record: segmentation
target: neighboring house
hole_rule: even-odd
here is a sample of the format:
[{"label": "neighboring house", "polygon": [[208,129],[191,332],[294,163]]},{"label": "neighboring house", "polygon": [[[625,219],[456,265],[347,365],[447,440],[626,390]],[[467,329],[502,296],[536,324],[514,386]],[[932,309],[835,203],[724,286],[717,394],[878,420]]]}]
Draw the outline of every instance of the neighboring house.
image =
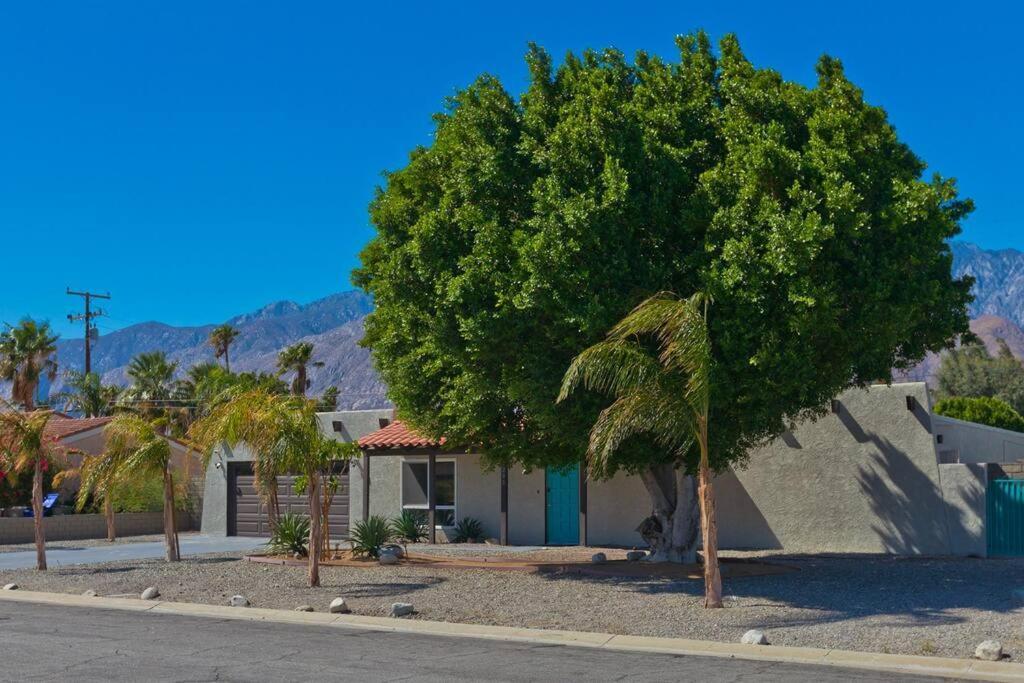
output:
[{"label": "neighboring house", "polygon": [[[849,390],[832,403],[832,412],[818,420],[802,424],[770,444],[751,453],[747,466],[728,471],[715,478],[720,547],[736,549],[783,549],[790,552],[873,553],[986,556],[990,543],[1020,525],[1020,553],[1024,555],[1024,480],[1003,482],[1024,468],[1011,463],[1024,448],[1024,435],[933,415],[928,390],[923,382]],[[427,521],[431,514],[429,482],[434,480],[434,536],[443,541],[457,520],[472,516],[481,522],[488,538],[517,545],[600,545],[644,547],[636,528],[650,513],[650,500],[639,479],[621,474],[606,481],[587,481],[576,467],[566,471],[484,468],[478,454],[420,436],[386,410],[322,413],[323,429],[344,441],[358,440],[364,456],[344,469],[343,488],[332,509],[332,538],[343,538],[350,522],[373,514],[391,518],[408,509]],[[202,526],[205,533],[267,535],[265,515],[252,487],[251,456],[243,449],[217,451],[207,474]],[[278,490],[291,509],[305,509],[304,497],[291,495],[289,483],[281,482]],[[1020,486],[1020,506],[1007,508],[1003,488]],[[1013,554],[1015,539],[995,544],[993,554]]]},{"label": "neighboring house", "polygon": [[[104,430],[113,417],[75,418],[56,412],[47,422],[45,436],[57,439],[68,454],[67,458],[72,467],[80,466],[83,455],[98,455],[104,452],[106,441]],[[184,443],[172,438],[168,438],[172,453],[172,462],[175,469],[190,477],[200,473],[197,461]],[[62,496],[67,503],[78,487],[78,480],[71,480],[61,487]]]}]

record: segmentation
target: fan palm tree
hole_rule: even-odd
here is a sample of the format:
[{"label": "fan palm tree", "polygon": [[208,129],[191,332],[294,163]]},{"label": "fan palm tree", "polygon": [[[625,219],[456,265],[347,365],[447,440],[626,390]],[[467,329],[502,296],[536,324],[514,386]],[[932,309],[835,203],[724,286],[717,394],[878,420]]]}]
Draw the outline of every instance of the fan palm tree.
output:
[{"label": "fan palm tree", "polygon": [[213,348],[217,359],[224,358],[224,369],[230,372],[229,350],[232,344],[239,335],[240,332],[228,324],[223,324],[213,329],[209,336],[208,342]]},{"label": "fan palm tree", "polygon": [[67,370],[64,379],[66,389],[58,395],[57,400],[62,401],[64,405],[64,410],[80,414],[85,417],[97,417],[110,415],[120,393],[120,388],[116,386],[103,384],[99,375],[95,373],[85,373],[74,370]]},{"label": "fan palm tree", "polygon": [[0,335],[0,379],[12,381],[12,392],[11,397],[14,404],[28,411],[35,409],[35,399],[41,377],[46,376],[52,381],[56,376],[57,366],[53,356],[56,351],[57,335],[52,333],[49,324],[45,322],[38,323],[30,318],[25,318],[16,327],[8,325]]},{"label": "fan palm tree", "polygon": [[189,435],[203,456],[204,465],[208,465],[214,449],[221,442],[233,447],[243,442],[255,453],[254,472],[258,478],[288,472],[298,474],[305,480],[310,523],[309,538],[308,583],[311,588],[320,585],[319,564],[324,545],[322,537],[323,521],[323,507],[322,498],[325,484],[329,479],[334,462],[348,459],[352,454],[351,446],[326,437],[321,431],[317,418],[315,402],[299,397],[276,395],[263,390],[252,390],[214,408],[209,416],[193,423]]},{"label": "fan palm tree", "polygon": [[172,461],[170,444],[154,424],[140,416],[130,413],[120,413],[104,429],[107,446],[106,451],[90,463],[90,467],[82,473],[82,487],[87,490],[110,488],[119,477],[136,476],[162,476],[164,487],[163,518],[167,562],[173,562],[181,559],[175,522],[175,488],[171,469]]},{"label": "fan palm tree", "polygon": [[161,351],[138,353],[129,363],[126,373],[131,381],[130,385],[121,392],[118,403],[120,406],[134,411],[156,425],[164,435],[182,431],[188,422],[188,408],[179,395],[179,385],[174,378],[177,368],[177,363],[168,360],[166,354]]},{"label": "fan palm tree", "polygon": [[[574,359],[565,375],[558,401],[563,400],[579,386],[612,395],[615,400],[600,413],[590,433],[588,456],[592,469],[603,471],[609,459],[626,440],[637,435],[646,435],[668,451],[677,468],[685,467],[687,455],[696,447],[698,454],[699,499],[703,540],[706,607],[722,607],[721,582],[717,553],[717,528],[708,447],[711,347],[707,324],[707,298],[699,293],[685,300],[664,291],[644,301],[610,330],[605,340],[586,349]],[[651,342],[657,347],[657,355],[652,355],[648,349]]]},{"label": "fan palm tree", "polygon": [[55,464],[62,451],[55,438],[46,435],[46,426],[53,413],[47,410],[20,411],[4,400],[0,410],[0,462],[5,476],[14,476],[31,471],[33,476],[32,502],[34,534],[37,556],[37,570],[47,570],[45,549],[45,532],[43,524],[43,473]]},{"label": "fan palm tree", "polygon": [[313,367],[322,367],[325,363],[311,360],[314,348],[313,344],[309,342],[299,342],[288,347],[281,351],[278,357],[278,376],[283,375],[289,372],[295,372],[291,385],[292,394],[298,396],[304,396],[311,383],[308,377],[308,368]]}]

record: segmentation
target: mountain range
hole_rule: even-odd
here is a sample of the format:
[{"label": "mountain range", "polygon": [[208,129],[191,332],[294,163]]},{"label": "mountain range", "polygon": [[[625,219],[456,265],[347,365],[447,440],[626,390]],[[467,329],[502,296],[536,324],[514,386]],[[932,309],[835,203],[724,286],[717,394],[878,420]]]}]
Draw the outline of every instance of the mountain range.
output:
[{"label": "mountain range", "polygon": [[[314,343],[314,359],[324,363],[323,367],[311,369],[311,396],[332,385],[339,387],[339,409],[362,409],[388,406],[385,390],[371,364],[368,351],[359,346],[365,316],[373,309],[372,299],[359,291],[340,292],[305,305],[282,300],[225,321],[241,332],[231,350],[232,370],[275,372],[278,350],[301,340]],[[953,242],[954,274],[975,277],[974,300],[970,307],[971,328],[993,352],[998,348],[998,339],[1003,339],[1018,358],[1024,357],[1024,253],[1012,249],[986,250],[968,242]],[[215,324],[179,328],[158,322],[147,322],[127,327],[100,337],[93,345],[93,368],[108,383],[127,384],[125,370],[132,356],[144,351],[162,350],[183,369],[196,363],[215,359],[207,338]],[[84,353],[82,339],[67,339],[58,343],[58,357],[61,367],[81,369]],[[914,369],[898,375],[899,379],[932,380],[941,358],[933,353]],[[59,379],[53,390],[60,390]]]},{"label": "mountain range", "polygon": [[[325,364],[310,370],[310,395],[317,395],[330,385],[339,387],[339,409],[362,409],[388,406],[384,389],[372,367],[368,350],[357,345],[363,334],[363,319],[372,309],[372,300],[362,292],[350,291],[332,295],[305,305],[289,301],[277,301],[252,312],[236,316],[226,321],[240,332],[230,351],[231,368],[235,371],[275,372],[278,352],[286,346],[303,340],[314,344],[314,360]],[[123,328],[100,337],[92,346],[92,368],[109,384],[127,384],[126,368],[132,357],[141,352],[161,350],[183,370],[197,363],[214,360],[213,350],[207,342],[213,324],[190,327],[176,327],[157,322],[147,322]],[[84,362],[84,343],[82,339],[59,340],[57,355],[60,367],[81,370]],[[59,391],[61,387],[58,379],[50,391]]]}]

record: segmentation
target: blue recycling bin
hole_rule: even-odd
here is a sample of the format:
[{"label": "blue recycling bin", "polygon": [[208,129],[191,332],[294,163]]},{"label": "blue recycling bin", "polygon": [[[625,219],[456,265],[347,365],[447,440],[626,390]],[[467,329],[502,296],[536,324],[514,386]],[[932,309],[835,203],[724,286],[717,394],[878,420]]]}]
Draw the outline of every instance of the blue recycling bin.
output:
[{"label": "blue recycling bin", "polygon": [[[54,507],[59,497],[59,493],[50,493],[45,495],[42,504],[44,512],[44,517],[52,516]],[[33,517],[34,515],[31,505],[24,509],[23,514],[24,517]]]}]

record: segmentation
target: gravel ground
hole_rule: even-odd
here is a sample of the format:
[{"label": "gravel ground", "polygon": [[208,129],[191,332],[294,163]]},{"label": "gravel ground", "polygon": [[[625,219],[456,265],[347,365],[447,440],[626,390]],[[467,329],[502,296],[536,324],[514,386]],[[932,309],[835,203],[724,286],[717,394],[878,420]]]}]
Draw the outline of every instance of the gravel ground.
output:
[{"label": "gravel ground", "polygon": [[416,569],[408,567],[322,568],[322,588],[306,589],[304,569],[244,562],[237,553],[191,557],[177,565],[151,560],[62,568],[43,573],[27,570],[0,572],[0,583],[17,582],[23,589],[75,593],[91,589],[102,595],[135,594],[154,584],[166,600],[225,604],[233,593],[245,594],[254,606],[287,609],[307,603],[324,612],[332,597],[345,596],[356,614],[386,615],[392,601],[413,602],[419,619],[692,638],[735,642],[750,628],[765,628],[773,644],[912,654],[969,657],[980,640],[999,639],[1015,661],[1024,661],[1024,601],[1014,598],[1014,589],[1024,589],[1024,559],[910,559],[872,556],[836,557],[770,555],[769,559],[798,567],[800,571],[780,575],[730,579],[726,583],[727,608],[720,610],[702,609],[702,582],[659,579],[538,574],[524,572],[465,569]]},{"label": "gravel ground", "polygon": [[[163,541],[165,537],[161,534],[120,537],[110,544],[106,539],[92,539],[49,541],[45,544],[47,548],[54,548],[75,549],[93,547],[110,547],[114,545],[144,542]],[[35,543],[24,543],[22,544],[12,544],[0,545],[0,553],[17,552],[35,550]],[[179,532],[179,537],[183,538],[189,535],[197,534],[199,532]]]}]

